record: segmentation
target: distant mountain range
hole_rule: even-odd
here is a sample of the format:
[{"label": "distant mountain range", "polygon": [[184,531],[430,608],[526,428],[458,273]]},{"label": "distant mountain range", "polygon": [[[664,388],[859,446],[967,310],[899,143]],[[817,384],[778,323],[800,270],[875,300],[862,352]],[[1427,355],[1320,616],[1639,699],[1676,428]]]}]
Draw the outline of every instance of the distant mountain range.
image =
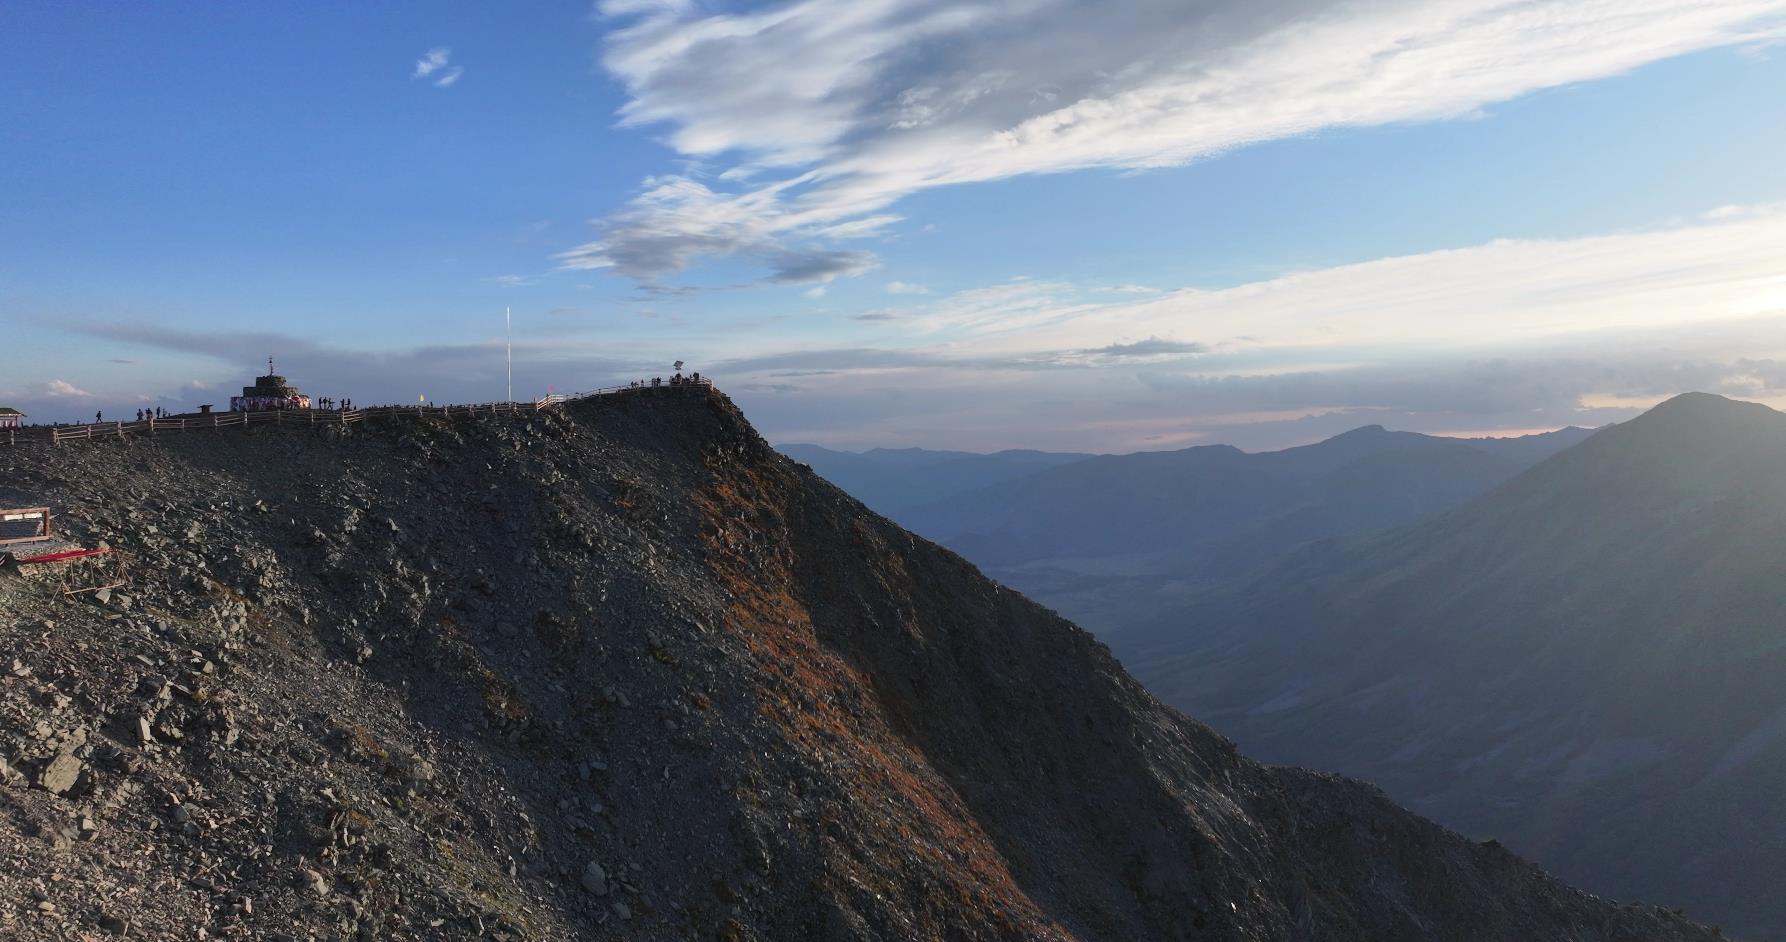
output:
[{"label": "distant mountain range", "polygon": [[1578,427],[1518,438],[1457,439],[1394,431],[1373,424],[1306,447],[1252,454],[1222,444],[1175,451],[1096,456],[1012,451],[985,455],[912,449],[843,453],[804,444],[780,448],[896,522],[960,552],[997,578],[1100,633],[1111,633],[1179,603],[1184,594],[1237,578],[1312,540],[1382,530],[1460,504],[1592,434]]},{"label": "distant mountain range", "polygon": [[859,453],[833,450],[815,444],[791,443],[776,446],[778,451],[813,468],[815,472],[882,514],[898,520],[911,508],[1019,478],[1046,469],[1092,457],[1088,454],[1014,450],[985,454],[916,448],[894,449],[879,448]]},{"label": "distant mountain range", "polygon": [[1162,698],[1203,718],[1268,760],[1342,771],[1374,781],[1411,806],[1469,834],[1493,836],[1596,892],[1675,903],[1751,938],[1786,938],[1786,688],[1786,414],[1763,406],[1694,393],[1570,447],[1474,501],[1393,532],[1311,545],[1233,584],[1191,595],[1151,620],[1108,636],[1125,663]]}]

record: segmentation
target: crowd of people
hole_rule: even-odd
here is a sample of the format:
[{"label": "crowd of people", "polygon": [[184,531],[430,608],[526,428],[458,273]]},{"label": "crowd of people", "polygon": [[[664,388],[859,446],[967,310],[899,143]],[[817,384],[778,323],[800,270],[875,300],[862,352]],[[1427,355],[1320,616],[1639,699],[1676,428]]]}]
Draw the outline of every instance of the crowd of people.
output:
[{"label": "crowd of people", "polygon": [[701,374],[697,371],[686,377],[680,373],[674,374],[667,382],[661,377],[653,377],[648,380],[636,380],[629,383],[628,388],[660,387],[666,385],[674,386],[687,385],[697,385],[702,383]]}]

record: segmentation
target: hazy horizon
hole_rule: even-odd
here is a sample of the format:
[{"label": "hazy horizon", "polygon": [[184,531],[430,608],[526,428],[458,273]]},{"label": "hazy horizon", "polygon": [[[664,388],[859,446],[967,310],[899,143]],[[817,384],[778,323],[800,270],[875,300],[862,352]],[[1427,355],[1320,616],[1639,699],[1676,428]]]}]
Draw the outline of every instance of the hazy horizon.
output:
[{"label": "hazy horizon", "polygon": [[897,0],[698,4],[681,0],[609,0],[506,8],[398,3],[349,10],[211,9],[203,25],[166,8],[13,4],[0,14],[0,113],[14,142],[0,157],[9,186],[0,220],[0,324],[8,330],[0,402],[49,421],[222,401],[271,357],[307,393],[362,402],[487,401],[504,395],[504,308],[513,309],[516,397],[669,373],[675,359],[715,377],[771,438],[841,445],[1130,451],[1225,440],[1254,450],[1311,441],[1369,422],[1459,436],[1615,422],[1682,388],[1786,402],[1786,193],[1782,0],[1536,0],[1129,3],[1124,17],[1092,16],[1060,0],[986,5]]},{"label": "hazy horizon", "polygon": [[[773,443],[778,448],[806,446],[824,448],[834,452],[859,455],[878,450],[909,450],[958,452],[981,455],[987,455],[1010,451],[1028,451],[1047,452],[1051,450],[1020,445],[991,449],[955,448],[933,448],[920,443],[901,445],[875,445],[859,447],[837,447],[809,441],[779,440]],[[1476,432],[1415,432],[1433,437],[1472,440],[1490,438],[1519,438],[1544,435],[1572,428],[1588,428],[1584,426],[1570,425],[1520,430],[1503,430],[1490,433]],[[1340,435],[1370,427],[1381,427],[1390,432],[1412,432],[1413,430],[1392,427],[1379,422],[1367,422],[1337,432],[1266,448],[1241,449],[1252,452],[1280,450],[1318,443]],[[1139,448],[1127,453],[1140,453],[1154,451],[1170,451],[1205,445],[1233,445],[1230,441],[1213,440],[1155,448]],[[1120,454],[1113,452],[1100,452],[1094,454]]]}]

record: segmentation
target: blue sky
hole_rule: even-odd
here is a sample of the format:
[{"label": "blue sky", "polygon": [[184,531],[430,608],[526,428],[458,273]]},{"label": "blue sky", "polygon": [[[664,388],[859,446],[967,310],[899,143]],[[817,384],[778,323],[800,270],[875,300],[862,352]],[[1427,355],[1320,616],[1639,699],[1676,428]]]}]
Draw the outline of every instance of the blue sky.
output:
[{"label": "blue sky", "polygon": [[606,4],[380,4],[341,7],[6,4],[0,20],[0,400],[48,420],[221,400],[269,353],[309,392],[364,401],[485,400],[500,396],[502,307],[515,310],[518,394],[587,387],[665,370],[678,357],[715,375],[771,438],[832,444],[1135,450],[1227,440],[1250,448],[1293,444],[1369,422],[1436,432],[1493,433],[1617,420],[1669,393],[1696,387],[1779,403],[1786,392],[1786,1],[1770,0],[1424,0],[1123,3],[1125,10],[1054,0],[985,4],[863,0],[748,5],[617,0]]}]

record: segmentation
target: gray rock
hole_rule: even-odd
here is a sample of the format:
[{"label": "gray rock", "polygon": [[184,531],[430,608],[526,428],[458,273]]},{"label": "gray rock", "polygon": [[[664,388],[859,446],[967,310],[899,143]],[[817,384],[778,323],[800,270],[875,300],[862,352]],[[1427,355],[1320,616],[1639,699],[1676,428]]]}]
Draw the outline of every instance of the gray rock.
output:
[{"label": "gray rock", "polygon": [[74,788],[84,768],[84,764],[71,754],[61,753],[49,762],[40,774],[39,783],[44,789],[55,794],[65,794]]},{"label": "gray rock", "polygon": [[301,873],[303,883],[312,894],[318,897],[324,897],[329,894],[330,888],[326,880],[320,872],[305,868]]},{"label": "gray rock", "polygon": [[605,896],[611,891],[605,871],[597,862],[592,861],[585,868],[582,874],[581,881],[584,888],[595,896]]}]

